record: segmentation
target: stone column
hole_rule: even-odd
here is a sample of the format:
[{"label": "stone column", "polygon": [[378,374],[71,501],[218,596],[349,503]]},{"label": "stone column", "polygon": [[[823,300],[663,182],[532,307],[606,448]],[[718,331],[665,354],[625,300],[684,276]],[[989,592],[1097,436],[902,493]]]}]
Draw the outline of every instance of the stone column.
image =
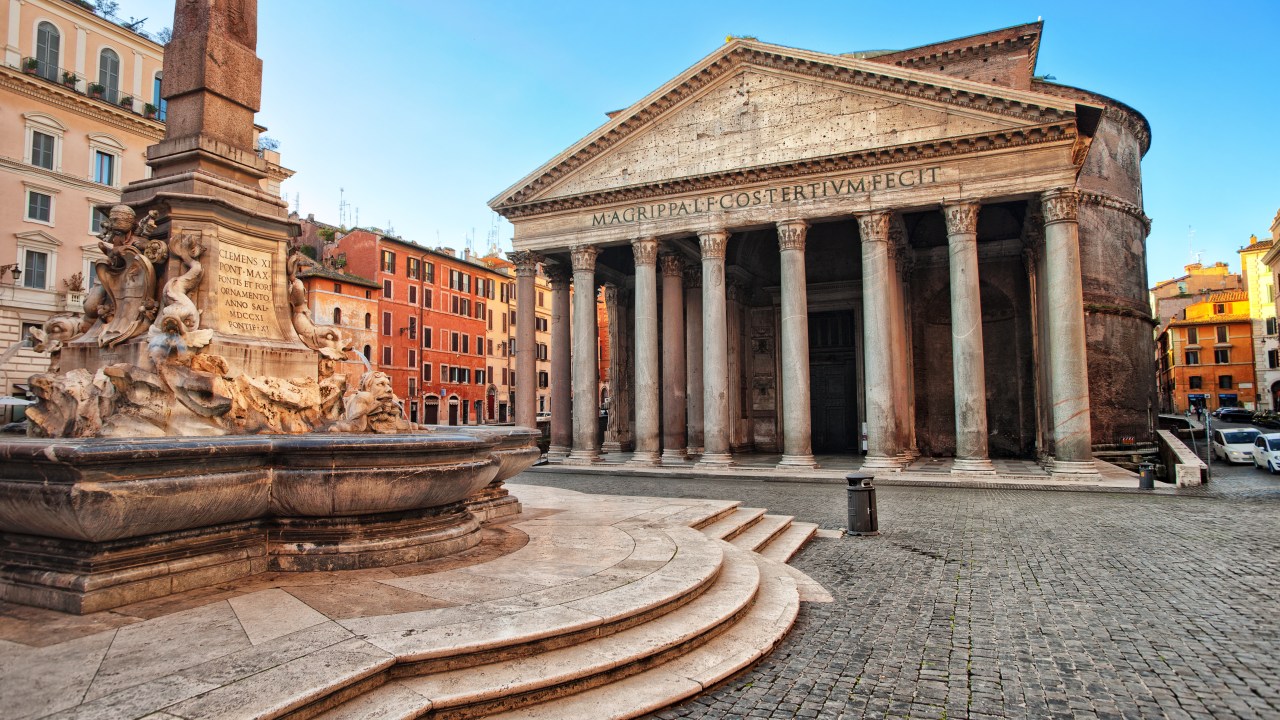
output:
[{"label": "stone column", "polygon": [[783,455],[779,463],[781,467],[818,467],[812,452],[810,402],[810,379],[806,274],[804,253],[808,222],[801,220],[787,220],[777,224],[781,270],[781,355],[783,414]]},{"label": "stone column", "polygon": [[515,335],[516,339],[516,382],[515,421],[517,425],[532,428],[536,428],[536,404],[537,400],[535,319],[536,297],[535,281],[538,263],[542,260],[541,256],[529,251],[516,251],[507,255],[515,266],[517,275],[516,290],[516,301],[517,305]]},{"label": "stone column", "polygon": [[993,474],[994,470],[988,455],[985,371],[977,243],[977,223],[980,206],[978,202],[969,201],[946,206],[944,210],[947,228],[949,253],[952,348],[956,435],[956,458],[951,472],[959,474]]},{"label": "stone column", "polygon": [[571,448],[573,435],[571,410],[572,386],[571,360],[572,352],[570,298],[570,269],[562,265],[550,265],[545,270],[551,290],[551,341],[550,346],[551,434],[548,460],[560,461],[567,457]]},{"label": "stone column", "polygon": [[564,461],[568,464],[589,464],[600,461],[597,435],[599,418],[598,405],[599,384],[598,335],[596,304],[595,267],[598,249],[590,245],[578,245],[571,250],[574,279],[572,358],[573,392],[573,445],[569,457]]},{"label": "stone column", "polygon": [[899,471],[902,466],[896,418],[900,408],[895,405],[894,351],[895,333],[893,309],[894,284],[897,276],[890,250],[889,231],[893,214],[884,210],[858,216],[862,255],[862,300],[864,323],[864,369],[868,452],[862,468]]},{"label": "stone column", "polygon": [[660,441],[659,402],[659,377],[656,262],[657,254],[657,242],[653,237],[632,241],[635,270],[635,374],[634,391],[635,413],[635,448],[631,462],[638,465],[656,465],[659,460]]},{"label": "stone column", "polygon": [[1091,421],[1088,386],[1085,325],[1078,230],[1078,194],[1074,189],[1059,188],[1042,194],[1045,223],[1045,249],[1046,285],[1051,402],[1053,413],[1054,459],[1052,470],[1057,475],[1092,475],[1097,473],[1091,454]]},{"label": "stone column", "polygon": [[893,390],[895,433],[900,463],[904,467],[910,464],[917,456],[914,452],[914,429],[912,421],[912,391],[913,377],[910,370],[911,342],[907,317],[904,271],[909,253],[905,229],[900,216],[894,215],[891,219],[889,230],[889,243],[890,259],[894,270],[890,282],[890,314]]},{"label": "stone column", "polygon": [[684,280],[686,311],[686,394],[687,416],[687,454],[691,457],[701,455],[704,450],[704,369],[703,346],[704,330],[702,288],[702,268],[690,264],[684,271]]},{"label": "stone column", "polygon": [[686,459],[687,440],[686,435],[687,410],[686,403],[686,387],[683,272],[684,262],[678,255],[664,253],[661,257],[663,278],[662,341],[663,370],[662,374],[663,398],[662,408],[663,426],[663,463],[683,463]]},{"label": "stone column", "polygon": [[699,233],[703,277],[701,301],[703,336],[703,405],[705,413],[704,452],[699,465],[714,467],[726,467],[732,464],[730,436],[731,421],[729,397],[731,382],[728,358],[728,317],[726,299],[725,252],[729,233],[723,229]]},{"label": "stone column", "polygon": [[624,361],[625,351],[619,351],[621,332],[621,319],[619,289],[614,283],[607,283],[603,287],[607,321],[610,353],[608,369],[609,403],[608,418],[602,452],[607,453],[617,453],[621,451],[621,430],[623,419],[619,414],[620,364]]},{"label": "stone column", "polygon": [[744,371],[743,350],[745,344],[743,303],[748,289],[742,282],[735,280],[726,281],[728,302],[727,309],[728,398],[729,413],[728,428],[731,452],[745,452],[750,443],[751,424],[742,403],[742,391]]}]

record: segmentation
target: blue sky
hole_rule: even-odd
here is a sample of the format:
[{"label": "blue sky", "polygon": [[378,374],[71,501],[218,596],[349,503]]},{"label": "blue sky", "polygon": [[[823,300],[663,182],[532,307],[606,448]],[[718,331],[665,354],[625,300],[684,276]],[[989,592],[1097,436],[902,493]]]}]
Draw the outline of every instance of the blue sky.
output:
[{"label": "blue sky", "polygon": [[[1151,282],[1180,274],[1194,249],[1206,263],[1222,259],[1238,270],[1237,250],[1253,232],[1265,237],[1280,205],[1280,51],[1280,2],[982,2],[801,3],[736,1],[712,3],[492,2],[261,0],[258,55],[264,59],[263,106],[258,119],[280,143],[284,163],[298,174],[284,185],[291,206],[297,194],[302,214],[337,223],[340,186],[363,226],[393,227],[398,235],[426,244],[462,247],[474,232],[476,250],[484,250],[494,216],[485,205],[489,199],[602,123],[606,112],[628,106],[715,49],[728,34],[756,36],[764,41],[825,52],[906,48],[1044,18],[1038,73],[1121,100],[1144,113],[1153,127],[1153,145],[1143,162],[1146,212],[1154,221],[1147,252]],[[120,0],[120,16],[147,17],[147,30],[171,25],[173,0]],[[509,247],[510,225],[497,223],[502,247]]]}]

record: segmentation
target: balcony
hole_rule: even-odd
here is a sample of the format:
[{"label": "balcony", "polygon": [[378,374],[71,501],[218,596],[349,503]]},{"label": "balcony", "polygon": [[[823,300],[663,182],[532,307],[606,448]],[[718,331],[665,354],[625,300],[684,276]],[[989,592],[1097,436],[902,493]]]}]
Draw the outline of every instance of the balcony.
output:
[{"label": "balcony", "polygon": [[23,73],[31,77],[35,77],[68,90],[130,113],[161,122],[165,122],[165,111],[113,88],[107,88],[99,84],[88,82],[86,78],[68,69],[57,67],[33,57],[22,58],[19,68]]}]

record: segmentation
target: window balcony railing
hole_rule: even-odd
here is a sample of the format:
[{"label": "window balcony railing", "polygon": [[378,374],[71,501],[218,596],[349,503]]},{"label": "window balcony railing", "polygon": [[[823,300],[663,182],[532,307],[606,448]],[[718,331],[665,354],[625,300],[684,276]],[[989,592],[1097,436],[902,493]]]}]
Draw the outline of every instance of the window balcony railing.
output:
[{"label": "window balcony railing", "polygon": [[90,82],[79,74],[67,69],[58,67],[34,57],[22,58],[19,68],[26,74],[63,87],[77,93],[139,115],[164,122],[164,110],[114,88],[109,88],[97,83]]}]

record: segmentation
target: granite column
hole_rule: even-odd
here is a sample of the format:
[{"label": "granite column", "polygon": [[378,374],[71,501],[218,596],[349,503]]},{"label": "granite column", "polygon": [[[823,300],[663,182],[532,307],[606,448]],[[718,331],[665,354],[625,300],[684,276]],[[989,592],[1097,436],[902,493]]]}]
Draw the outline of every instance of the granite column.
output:
[{"label": "granite column", "polygon": [[537,390],[536,375],[536,332],[535,328],[536,290],[535,285],[538,263],[543,259],[535,253],[527,251],[515,251],[508,256],[516,267],[516,298],[517,304],[515,333],[516,341],[516,364],[515,419],[517,425],[532,428],[537,427],[536,416]]},{"label": "granite column", "polygon": [[632,241],[635,271],[635,380],[633,385],[635,408],[635,448],[631,463],[642,465],[658,464],[660,447],[658,327],[657,316],[657,287],[656,270],[657,242],[653,237]]},{"label": "granite column", "polygon": [[704,334],[702,286],[702,268],[690,264],[684,271],[684,280],[686,311],[686,394],[687,416],[687,453],[691,458],[702,454],[704,450],[704,374],[703,342]]},{"label": "granite column", "polygon": [[863,464],[864,469],[900,470],[902,466],[896,415],[902,408],[895,406],[894,350],[895,330],[893,309],[894,284],[897,278],[890,246],[889,232],[892,219],[891,212],[879,211],[858,216],[862,255],[862,300],[864,324],[864,363],[868,452]]},{"label": "granite column", "polygon": [[704,452],[699,465],[725,468],[733,463],[730,448],[730,433],[731,423],[729,395],[731,381],[728,358],[728,317],[726,299],[725,254],[729,232],[722,230],[699,233],[702,264],[701,322],[703,329],[703,404],[705,415]]},{"label": "granite column", "polygon": [[995,474],[988,454],[988,428],[986,403],[985,366],[977,241],[977,224],[980,207],[979,202],[967,201],[944,207],[949,250],[952,356],[954,387],[956,440],[956,455],[951,472],[959,474]]},{"label": "granite column", "polygon": [[662,254],[661,259],[663,277],[662,330],[662,349],[663,363],[662,384],[664,393],[662,406],[663,426],[663,441],[662,462],[667,463],[683,463],[686,459],[687,438],[686,427],[687,422],[684,312],[683,261],[677,254]]},{"label": "granite column", "polygon": [[551,339],[550,348],[551,372],[550,376],[551,392],[551,434],[548,458],[553,461],[562,460],[569,454],[573,439],[571,410],[572,386],[571,357],[572,353],[570,298],[570,269],[562,265],[551,265],[545,269],[551,291]]},{"label": "granite column", "polygon": [[808,223],[803,220],[788,220],[777,223],[781,272],[781,356],[783,416],[783,455],[778,465],[784,467],[801,467],[812,468],[817,466],[812,451],[810,402],[810,379],[805,245]]},{"label": "granite column", "polygon": [[599,365],[598,360],[598,331],[596,305],[595,266],[599,249],[590,245],[580,245],[572,248],[571,255],[574,278],[572,358],[573,390],[573,446],[566,464],[591,464],[599,461],[598,424]]}]

